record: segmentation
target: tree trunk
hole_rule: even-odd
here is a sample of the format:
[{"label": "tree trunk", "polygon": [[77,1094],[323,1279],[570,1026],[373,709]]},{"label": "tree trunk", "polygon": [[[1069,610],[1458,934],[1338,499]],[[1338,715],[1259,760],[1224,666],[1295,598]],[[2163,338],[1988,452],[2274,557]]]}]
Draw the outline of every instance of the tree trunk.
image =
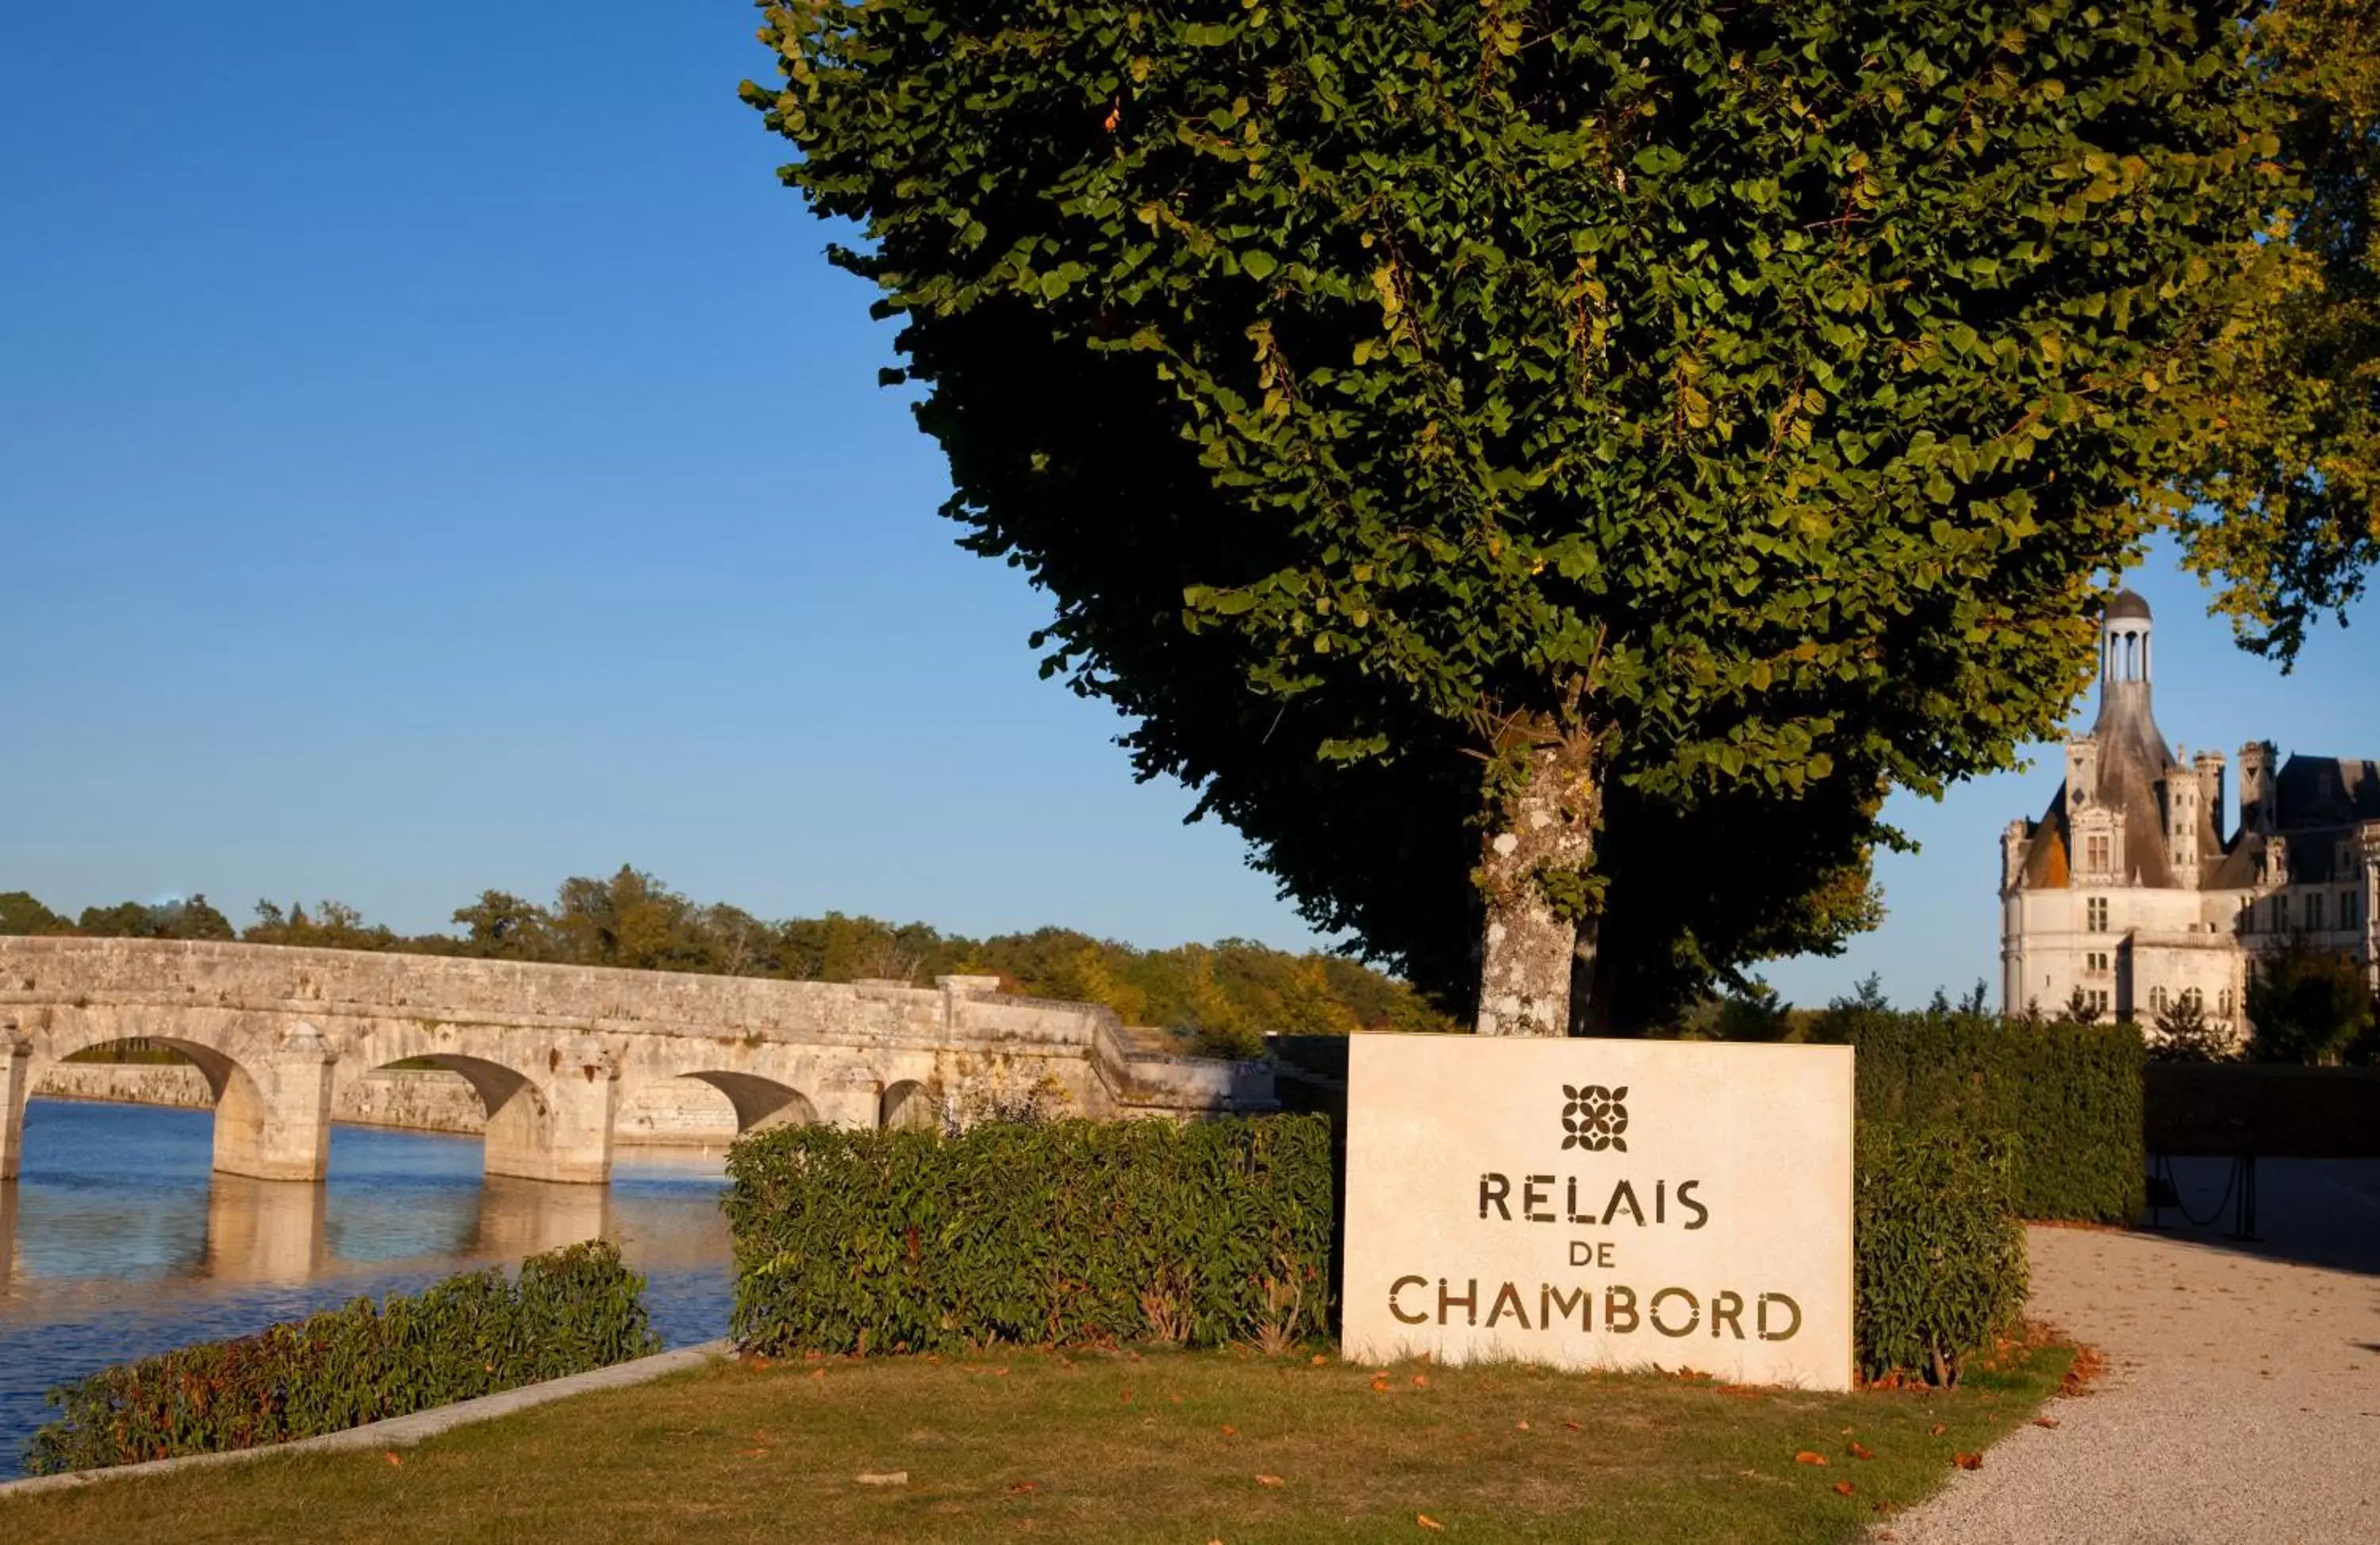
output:
[{"label": "tree trunk", "polygon": [[1591,984],[1592,953],[1580,951],[1581,924],[1559,908],[1539,880],[1540,873],[1584,874],[1591,865],[1599,801],[1591,737],[1581,734],[1531,751],[1524,785],[1509,802],[1501,821],[1484,841],[1482,871],[1486,906],[1480,998],[1475,1031],[1482,1035],[1561,1036],[1569,1032],[1574,968]]}]

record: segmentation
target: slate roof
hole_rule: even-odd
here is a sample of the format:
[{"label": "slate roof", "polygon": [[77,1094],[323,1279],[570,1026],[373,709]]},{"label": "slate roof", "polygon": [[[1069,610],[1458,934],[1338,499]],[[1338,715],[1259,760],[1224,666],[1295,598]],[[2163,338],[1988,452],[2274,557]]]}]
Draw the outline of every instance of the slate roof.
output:
[{"label": "slate roof", "polygon": [[[2371,760],[2292,754],[2274,779],[2277,803],[2275,829],[2285,836],[2331,839],[2362,822],[2380,820],[2380,764]],[[2337,842],[2332,839],[2295,840],[2289,845],[2289,879],[2301,884],[2335,880]]]}]

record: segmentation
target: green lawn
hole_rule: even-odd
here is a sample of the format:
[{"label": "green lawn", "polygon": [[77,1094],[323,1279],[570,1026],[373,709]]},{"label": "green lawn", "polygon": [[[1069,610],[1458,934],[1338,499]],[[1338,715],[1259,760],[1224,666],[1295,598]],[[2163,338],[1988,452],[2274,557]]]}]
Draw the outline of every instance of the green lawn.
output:
[{"label": "green lawn", "polygon": [[[2070,1347],[2015,1347],[1958,1389],[1826,1395],[1728,1389],[1694,1377],[1572,1375],[1513,1367],[1368,1369],[1243,1353],[1012,1354],[949,1360],[897,1358],[753,1367],[725,1364],[648,1385],[581,1397],[457,1432],[398,1454],[292,1456],[0,1503],[0,1537],[14,1545],[50,1540],[552,1540],[575,1545],[629,1540],[868,1541],[1062,1539],[1252,1542],[1444,1538],[1481,1540],[1803,1542],[1843,1539],[1937,1487],[1955,1462],[2032,1416],[2070,1366]],[[900,1471],[905,1485],[867,1485],[856,1478]]]}]

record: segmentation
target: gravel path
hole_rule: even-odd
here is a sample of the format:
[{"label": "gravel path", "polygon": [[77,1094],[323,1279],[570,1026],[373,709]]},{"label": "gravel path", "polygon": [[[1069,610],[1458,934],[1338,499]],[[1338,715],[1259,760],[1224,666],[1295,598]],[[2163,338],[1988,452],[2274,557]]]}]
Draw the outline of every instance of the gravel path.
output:
[{"label": "gravel path", "polygon": [[[2213,1227],[2170,1235],[2036,1227],[2028,1231],[2034,1289],[2030,1311],[2105,1354],[2107,1376],[2082,1397],[2051,1402],[2055,1429],[2025,1426],[1987,1452],[1981,1470],[1961,1473],[1931,1502],[1880,1527],[1875,1538],[1908,1545],[2159,1545],[2203,1541],[2231,1545],[2372,1545],[2380,1540],[2380,1165],[2265,1164],[2262,1187],[2265,1245],[2232,1246]],[[2185,1167],[2182,1194],[2203,1211],[2222,1189],[2222,1166]]]}]

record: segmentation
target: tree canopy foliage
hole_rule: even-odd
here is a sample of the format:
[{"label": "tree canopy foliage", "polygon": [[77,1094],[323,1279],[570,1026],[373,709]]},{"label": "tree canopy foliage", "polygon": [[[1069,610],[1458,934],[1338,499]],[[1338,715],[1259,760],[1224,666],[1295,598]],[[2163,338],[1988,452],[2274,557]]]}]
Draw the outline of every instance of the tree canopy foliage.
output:
[{"label": "tree canopy foliage", "polygon": [[1364,1029],[1445,1030],[1451,1024],[1408,984],[1341,955],[1285,952],[1242,939],[1148,950],[1059,927],[978,938],[840,913],[769,922],[729,904],[697,904],[642,871],[625,865],[610,876],[565,879],[550,906],[492,889],[453,913],[457,934],[402,935],[336,901],[256,904],[256,922],[239,932],[201,897],[159,908],[133,902],[86,910],[73,925],[23,891],[0,894],[0,933],[215,939],[310,948],[382,950],[825,982],[884,979],[923,985],[941,974],[997,974],[1010,992],[1103,1004],[1128,1023],[1174,1031],[1189,1047],[1219,1055],[1257,1056],[1266,1032],[1335,1034]]},{"label": "tree canopy foliage", "polygon": [[[1586,1002],[1643,1018],[1748,959],[1833,942],[1874,915],[1864,870],[1887,786],[1937,791],[2053,730],[2090,672],[2094,587],[2132,555],[2202,442],[2209,374],[2275,262],[2255,242],[2287,176],[2243,4],[1773,0],[1743,6],[1205,0],[1160,12],[1112,0],[963,6],[938,0],[762,0],[783,84],[745,93],[801,151],[783,178],[861,237],[832,259],[879,286],[927,428],[948,452],[968,546],[1020,566],[1056,600],[1044,670],[1124,709],[1139,772],[1180,777],[1247,834],[1292,896],[1441,991],[1470,971],[1483,1032],[1553,1032],[1571,1021],[1573,960],[1609,963]],[[1453,923],[1481,916],[1479,964],[1457,961]]]},{"label": "tree canopy foliage", "polygon": [[2270,90],[2284,111],[2281,163],[2290,173],[2285,205],[2257,238],[2278,264],[2227,344],[2222,383],[2203,423],[2195,465],[2180,489],[2193,502],[2183,521],[2191,563],[2220,588],[2249,647],[2291,663],[2325,611],[2342,617],[2380,555],[2380,207],[2375,201],[2374,171],[2380,157],[2380,6],[2372,0],[2279,0],[2259,17],[2257,45]]},{"label": "tree canopy foliage", "polygon": [[2246,1016],[2254,1029],[2245,1050],[2256,1061],[2333,1065],[2344,1059],[2372,1061],[2380,1050],[2373,1036],[2375,1014],[2380,1012],[2364,966],[2350,956],[2315,945],[2302,935],[2293,935],[2278,948],[2259,956],[2250,975],[2245,1000]]}]

